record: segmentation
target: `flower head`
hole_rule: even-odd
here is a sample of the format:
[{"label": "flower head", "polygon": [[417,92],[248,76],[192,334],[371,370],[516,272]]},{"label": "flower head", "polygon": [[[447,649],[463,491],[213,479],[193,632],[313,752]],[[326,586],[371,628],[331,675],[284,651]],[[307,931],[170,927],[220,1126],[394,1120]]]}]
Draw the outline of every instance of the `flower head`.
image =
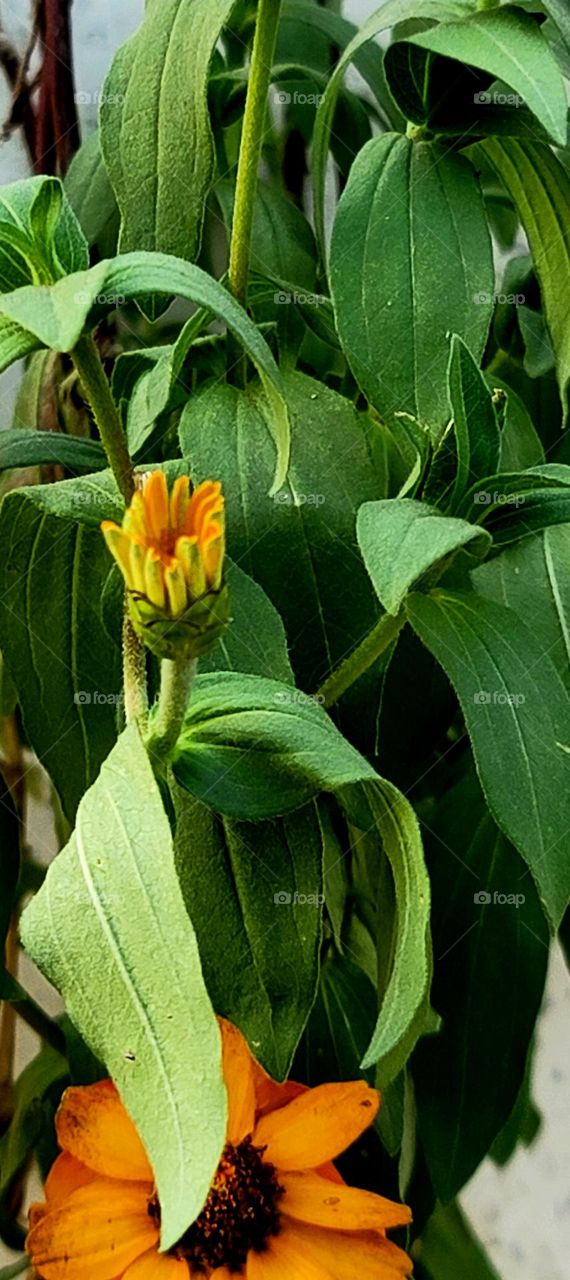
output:
[{"label": "flower head", "polygon": [[203,1212],[169,1253],[159,1253],[160,1209],[149,1159],[111,1081],[67,1090],[55,1122],[62,1151],[45,1182],[46,1203],[31,1207],[27,1250],[38,1275],[46,1280],[227,1280],[240,1276],[248,1280],[351,1280],[398,1280],[411,1274],[409,1256],[387,1239],[386,1230],[410,1223],[409,1209],[377,1195],[346,1186],[332,1161],[374,1121],[380,1097],[362,1081],[323,1085],[311,1090],[292,1082],[280,1085],[272,1081],[253,1059],[241,1033],[229,1023],[222,1022],[224,1076],[228,1092],[229,1114],[225,1148]]},{"label": "flower head", "polygon": [[205,481],[192,492],[189,478],[185,475],[177,479],[169,496],[165,474],[158,469],[146,477],[142,488],[136,491],[120,525],[112,521],[104,521],[101,526],[106,542],[122,573],[129,595],[131,619],[137,632],[160,657],[174,657],[183,652],[189,657],[195,657],[209,648],[228,623],[227,594],[222,583],[225,547],[224,502],[220,482]]}]

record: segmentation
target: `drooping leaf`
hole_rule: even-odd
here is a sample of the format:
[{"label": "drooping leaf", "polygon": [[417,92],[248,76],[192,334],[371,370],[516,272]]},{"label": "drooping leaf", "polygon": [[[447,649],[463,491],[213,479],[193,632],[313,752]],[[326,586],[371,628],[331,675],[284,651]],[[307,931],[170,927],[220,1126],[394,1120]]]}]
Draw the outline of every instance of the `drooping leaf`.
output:
[{"label": "drooping leaf", "polygon": [[101,140],[103,153],[122,216],[120,248],[125,253],[134,249],[166,252],[194,261],[199,249],[206,198],[214,176],[215,154],[207,100],[209,68],[220,34],[234,7],[234,0],[149,0],[142,25],[133,37],[118,50],[104,86],[101,101]]},{"label": "drooping leaf", "polygon": [[478,364],[482,358],[493,307],[494,277],[490,238],[476,173],[463,156],[445,152],[438,143],[412,141],[397,133],[373,139],[359,152],[337,210],[331,244],[330,281],[341,344],[360,388],[385,420],[397,422],[396,413],[409,412],[438,437],[449,419],[446,385],[450,331],[464,339]]},{"label": "drooping leaf", "polygon": [[515,204],[528,240],[540,286],[545,317],[557,360],[557,373],[564,414],[567,410],[567,391],[570,378],[570,332],[565,301],[570,283],[570,175],[549,147],[537,143],[518,141],[514,139],[488,139],[481,146],[481,152],[497,173]]},{"label": "drooping leaf", "polygon": [[457,470],[452,494],[450,498],[450,508],[454,510],[466,489],[478,480],[492,474],[498,469],[501,447],[501,435],[491,393],[467,346],[459,336],[455,335],[452,340],[448,377],[449,400],[457,446]]},{"label": "drooping leaf", "polygon": [[59,179],[45,176],[36,176],[2,187],[0,198],[0,288],[6,292],[31,284],[45,284],[69,273],[83,270],[89,265],[89,259],[86,241]]},{"label": "drooping leaf", "polygon": [[[90,270],[71,275],[52,287],[24,287],[0,298],[0,315],[16,322],[18,329],[6,346],[9,353],[24,328],[31,335],[32,349],[38,344],[69,353],[77,343],[90,317],[94,320],[94,307],[99,313],[116,308],[118,298],[123,301],[151,294],[178,295],[192,301],[225,323],[242,344],[259,372],[267,402],[265,412],[267,425],[275,441],[278,457],[273,488],[276,492],[284,482],[287,472],[289,452],[289,423],[281,378],[271,351],[262,335],[244,311],[218,282],[194,265],[164,254],[135,252],[98,264]],[[18,349],[12,359],[23,353]],[[0,326],[0,342],[4,330]]]},{"label": "drooping leaf", "polygon": [[[68,518],[58,518],[42,505],[44,495],[57,504],[56,485],[15,491],[5,498],[0,512],[0,643],[20,701],[26,731],[37,755],[52,778],[70,820],[83,793],[94,780],[102,762],[115,740],[120,691],[120,654],[104,628],[101,615],[101,595],[110,568],[108,556],[100,533],[84,528],[72,518],[81,501],[75,489]],[[64,482],[79,486],[80,481]]]},{"label": "drooping leaf", "polygon": [[483,802],[477,779],[470,775],[446,795],[425,834],[433,896],[432,920],[435,966],[432,998],[444,1021],[440,1035],[420,1043],[412,1062],[421,1138],[436,1193],[445,1204],[454,1198],[484,1157],[513,1109],[524,1077],[527,1056],[543,994],[549,953],[548,931],[534,885],[515,849],[497,829]]},{"label": "drooping leaf", "polygon": [[528,627],[509,609],[473,595],[438,589],[428,595],[413,594],[407,599],[407,613],[415,631],[445,669],[459,697],[488,806],[497,824],[522,855],[532,872],[544,909],[553,927],[559,923],[570,896],[570,874],[567,855],[567,835],[570,825],[570,708],[566,689],[551,660]]},{"label": "drooping leaf", "polygon": [[22,917],[22,938],[27,951],[63,996],[70,1016],[91,1050],[105,1063],[143,1140],[153,1168],[161,1204],[163,1249],[175,1244],[203,1207],[225,1141],[226,1099],[222,1076],[220,1035],[204,983],[195,935],[184,905],[176,874],[170,829],[151,766],[135,724],[126,729],[81,804],[74,836],[49,869],[45,883]]},{"label": "drooping leaf", "polygon": [[491,544],[490,537],[479,528],[464,521],[443,516],[434,508],[413,499],[402,498],[363,504],[358,513],[357,530],[359,544],[369,573],[380,602],[389,614],[397,614],[404,598],[411,586],[437,565],[443,566],[461,547],[467,547],[476,555],[485,555]]},{"label": "drooping leaf", "polygon": [[102,470],[108,465],[102,445],[88,439],[64,435],[60,433],[17,429],[8,429],[0,433],[0,470],[41,465],[59,464],[72,471],[76,470],[93,471]]},{"label": "drooping leaf", "polygon": [[174,784],[172,792],[176,816],[176,863],[183,894],[197,934],[206,985],[217,1011],[241,1027],[253,1050],[270,1074],[281,1080],[286,1075],[313,1002],[317,983],[322,909],[322,835],[316,808],[312,803],[280,820],[257,823],[223,820]]}]

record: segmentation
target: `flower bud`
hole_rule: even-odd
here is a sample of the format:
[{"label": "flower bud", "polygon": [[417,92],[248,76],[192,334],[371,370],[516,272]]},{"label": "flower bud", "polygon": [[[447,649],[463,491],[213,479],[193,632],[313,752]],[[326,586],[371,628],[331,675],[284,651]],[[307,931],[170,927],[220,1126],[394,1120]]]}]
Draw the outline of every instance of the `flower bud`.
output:
[{"label": "flower bud", "polygon": [[113,521],[103,521],[101,528],[108,546],[122,573],[128,591],[130,615],[135,631],[159,658],[197,657],[206,652],[220,636],[229,622],[228,590],[222,583],[225,548],[224,503],[220,482],[205,481],[192,493],[189,477],[177,478],[169,497],[165,474],[158,469],[146,477],[142,489],[136,491],[120,526]]}]

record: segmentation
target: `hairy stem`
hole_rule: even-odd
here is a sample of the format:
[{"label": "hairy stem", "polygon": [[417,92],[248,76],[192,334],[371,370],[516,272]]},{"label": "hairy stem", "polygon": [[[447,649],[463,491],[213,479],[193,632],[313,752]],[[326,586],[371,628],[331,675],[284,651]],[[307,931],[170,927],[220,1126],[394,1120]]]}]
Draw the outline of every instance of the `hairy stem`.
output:
[{"label": "hairy stem", "polygon": [[95,341],[90,335],[83,335],[71,354],[78,374],[84,395],[92,411],[109,463],[118,486],[127,504],[131,501],[135,488],[133,467],[118,410],[113,398],[111,391]]},{"label": "hairy stem", "polygon": [[335,704],[344,693],[367,671],[389,646],[398,635],[406,620],[404,611],[400,610],[396,616],[385,614],[356,649],[328,678],[319,689],[318,696],[327,708]]},{"label": "hairy stem", "polygon": [[138,721],[145,732],[148,715],[147,671],[146,668],[146,650],[144,644],[140,641],[133,628],[128,613],[128,607],[126,601],[123,622],[123,665],[125,716],[127,724],[134,720]]},{"label": "hairy stem", "polygon": [[158,707],[153,719],[152,730],[148,745],[149,754],[166,763],[171,756],[177,743],[183,723],[189,700],[191,687],[198,665],[197,660],[183,657],[174,660],[164,659],[161,665],[161,686]]},{"label": "hairy stem", "polygon": [[230,250],[229,281],[231,291],[242,306],[246,305],[254,210],[258,173],[264,133],[265,115],[282,0],[259,0],[255,33],[251,60],[238,168]]}]

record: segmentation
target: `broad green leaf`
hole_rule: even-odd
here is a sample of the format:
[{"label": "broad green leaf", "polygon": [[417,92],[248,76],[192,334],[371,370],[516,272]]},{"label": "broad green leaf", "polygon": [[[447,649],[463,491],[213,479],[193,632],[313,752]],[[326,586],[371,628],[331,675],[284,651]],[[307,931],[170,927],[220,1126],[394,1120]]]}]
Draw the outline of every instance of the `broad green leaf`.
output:
[{"label": "broad green leaf", "polygon": [[570,872],[567,855],[568,831],[570,827],[570,709],[567,692],[550,658],[531,631],[513,611],[477,596],[438,589],[428,596],[417,593],[408,598],[407,615],[420,638],[443,666],[457,693],[469,733],[483,790],[492,816],[526,861],[535,880],[542,904],[553,928],[559,923],[570,896]]},{"label": "broad green leaf", "polygon": [[513,139],[488,139],[481,146],[481,152],[497,173],[516,206],[528,240],[540,286],[544,313],[557,360],[557,373],[564,414],[567,410],[567,393],[570,376],[570,331],[565,300],[570,286],[570,175],[549,147],[537,143],[517,141]]},{"label": "broad green leaf", "polygon": [[451,346],[451,353],[448,374],[448,392],[457,446],[457,470],[451,503],[454,510],[464,491],[478,479],[490,475],[498,469],[501,445],[501,437],[491,393],[482,374],[467,347],[460,337],[454,335]]},{"label": "broad green leaf", "polygon": [[565,0],[542,0],[542,6],[557,27],[563,39],[567,49],[570,50],[570,15]]},{"label": "broad green leaf", "polygon": [[[556,143],[565,145],[567,133],[567,108],[564,81],[556,60],[535,18],[515,6],[507,5],[463,15],[460,21],[443,21],[427,30],[406,35],[407,42],[417,47],[489,73],[512,89],[520,100],[513,105],[514,116],[518,105],[525,104]],[[484,109],[480,118],[484,129]],[[387,67],[391,58],[391,50],[387,56]]]},{"label": "broad green leaf", "polygon": [[94,307],[104,311],[114,309],[118,302],[151,294],[178,295],[202,307],[227,325],[242,344],[258,370],[267,400],[266,413],[267,425],[275,441],[278,456],[273,492],[280,488],[286,478],[289,453],[289,422],[280,374],[272,354],[264,338],[244,311],[218,282],[194,265],[160,253],[132,253],[98,264],[90,270],[71,275],[52,287],[26,287],[0,298],[0,317],[5,316],[32,335],[33,347],[39,344],[64,352],[72,351],[87,324]]},{"label": "broad green leaf", "polygon": [[161,1207],[163,1248],[172,1247],[202,1210],[224,1145],[227,1107],[221,1068],[220,1034],[204,983],[195,935],[186,911],[176,875],[171,833],[151,766],[135,724],[125,730],[81,804],[74,836],[49,869],[44,885],[22,917],[22,938],[28,953],[63,996],[70,1017],[94,1054],[106,1065],[143,1140],[154,1171]]},{"label": "broad green leaf", "polygon": [[501,443],[499,471],[514,472],[538,465],[544,461],[544,451],[538,434],[524,404],[513,388],[495,376],[488,376],[487,380],[491,390],[500,389],[506,393],[507,401],[503,428],[501,434]]},{"label": "broad green leaf", "polygon": [[82,270],[89,265],[88,247],[79,224],[65,195],[60,179],[38,175],[2,187],[0,193],[0,289],[9,291],[31,284],[46,284],[70,273]]},{"label": "broad green leaf", "polygon": [[0,374],[16,361],[24,358],[41,348],[41,342],[15,322],[2,317],[0,321]]},{"label": "broad green leaf", "polygon": [[277,681],[229,672],[197,676],[172,769],[178,782],[192,794],[225,816],[254,820],[277,817],[298,808],[321,791],[333,791],[351,782],[376,778],[375,772],[343,736],[317,700]]},{"label": "broad green leaf", "polygon": [[414,1259],[421,1264],[421,1274],[422,1280],[472,1280],[499,1280],[499,1276],[490,1262],[483,1247],[474,1235],[466,1218],[458,1204],[453,1203],[446,1207],[439,1206],[430,1218],[413,1250]]},{"label": "broad green leaf", "polygon": [[446,386],[450,331],[464,338],[477,364],[482,359],[493,308],[494,278],[490,237],[477,176],[466,159],[430,142],[414,142],[398,134],[388,134],[370,141],[358,154],[337,210],[331,244],[330,282],[341,344],[359,386],[384,419],[397,424],[397,413],[411,413],[438,438],[450,417]]},{"label": "broad green leaf", "polygon": [[289,660],[285,630],[279,615],[261,587],[229,559],[225,569],[225,580],[229,588],[231,605],[231,624],[219,641],[200,661],[200,672],[237,671],[266,677],[293,684],[293,677]]},{"label": "broad green leaf", "polygon": [[103,470],[107,465],[106,456],[101,445],[88,439],[64,435],[60,433],[31,430],[9,429],[0,432],[0,470],[48,464],[59,464],[71,470],[83,470],[92,471]]},{"label": "broad green leaf", "polygon": [[443,516],[437,510],[419,501],[404,498],[364,503],[358,512],[357,531],[359,543],[365,563],[380,601],[388,613],[396,615],[410,587],[438,565],[440,572],[453,555],[462,547],[467,547],[474,555],[485,555],[491,544],[491,539],[483,530],[462,520]]},{"label": "broad green leaf", "polygon": [[72,160],[65,178],[65,191],[70,204],[90,245],[106,244],[111,229],[116,222],[118,231],[118,211],[111,182],[102,155],[99,131],[95,132],[87,137]]},{"label": "broad green leaf", "polygon": [[370,1043],[376,1019],[377,1003],[375,988],[363,970],[348,956],[340,956],[333,953],[323,963],[317,995],[296,1060],[296,1069],[301,1068],[302,1076],[312,1087],[333,1080],[353,1080],[361,1074],[361,1062]]},{"label": "broad green leaf", "polygon": [[[430,900],[430,886],[424,861],[420,829],[413,810],[403,794],[389,782],[380,779],[372,786],[367,786],[365,792],[372,819],[381,838],[393,878],[395,902],[395,923],[392,944],[392,963],[376,1026],[362,1063],[364,1069],[378,1063],[378,1077],[381,1087],[385,1087],[398,1075],[423,1027],[423,1022],[418,1017],[427,998],[431,979]],[[418,1028],[410,1043],[410,1030]]]},{"label": "broad green leaf", "polygon": [[496,827],[485,806],[477,780],[471,774],[445,796],[430,823],[426,844],[433,896],[432,921],[435,967],[432,997],[444,1021],[440,1035],[420,1043],[412,1063],[421,1139],[436,1194],[445,1204],[453,1199],[481,1162],[512,1111],[524,1077],[526,1061],[544,991],[549,952],[548,930],[534,886],[517,852]]},{"label": "broad green leaf", "polygon": [[84,482],[75,481],[12,492],[5,498],[0,513],[0,644],[19,697],[26,731],[35,751],[54,781],[67,815],[71,820],[82,795],[95,778],[115,739],[120,686],[120,653],[107,634],[101,619],[101,595],[111,565],[100,533],[83,527],[72,518],[81,501],[81,489],[74,488],[69,518],[58,518],[49,512],[49,500],[57,507],[57,491],[67,483],[77,486]]},{"label": "broad green leaf", "polygon": [[367,451],[366,422],[348,400],[301,373],[286,374],[283,383],[291,414],[292,446],[288,483],[271,499],[267,496],[273,463],[254,386],[244,393],[226,385],[209,388],[192,397],[181,419],[180,442],[187,466],[196,481],[214,475],[222,480],[226,497],[229,553],[264,588],[285,622],[296,676],[303,687],[312,691],[377,622],[378,607],[359,553],[355,533],[356,512],[361,502],[378,496],[379,483]]},{"label": "broad green leaf", "polygon": [[176,819],[176,865],[184,898],[195,928],[207,987],[216,1010],[241,1027],[257,1057],[272,1076],[285,1078],[313,1002],[318,978],[322,897],[322,837],[316,808],[312,803],[280,820],[260,823],[237,822],[221,819],[174,784],[172,790]]},{"label": "broad green leaf", "polygon": [[[270,276],[277,276],[298,286],[301,291],[316,291],[316,247],[313,233],[309,223],[299,208],[276,188],[264,182],[259,182],[254,210],[254,222],[251,253],[251,271]],[[226,180],[217,184],[215,192],[223,212],[226,225],[230,231],[232,222],[234,189],[233,184]]]},{"label": "broad green leaf", "polygon": [[542,1115],[534,1103],[531,1091],[533,1063],[533,1045],[531,1044],[526,1063],[525,1075],[514,1106],[510,1116],[495,1140],[490,1152],[492,1160],[501,1168],[507,1165],[520,1145],[530,1147],[536,1139],[542,1127]]},{"label": "broad green leaf", "polygon": [[47,1102],[46,1097],[55,1085],[59,1085],[59,1093],[68,1074],[68,1065],[64,1057],[51,1047],[44,1045],[39,1052],[26,1066],[16,1081],[14,1088],[14,1110],[11,1122],[2,1138],[0,1146],[0,1200],[4,1197],[15,1177],[27,1162],[47,1123],[53,1124],[54,1107]]},{"label": "broad green leaf", "polygon": [[554,664],[566,686],[570,687],[570,525],[559,525],[548,529],[539,535],[525,538],[473,572],[472,581],[476,592],[485,598],[507,606],[515,611],[521,619],[529,625],[541,647]]},{"label": "broad green leaf", "polygon": [[210,63],[222,30],[234,6],[234,0],[149,0],[141,27],[117,53],[102,91],[100,127],[103,153],[122,216],[120,250],[156,250],[194,260],[199,250],[206,198],[214,176],[215,156],[207,96]]},{"label": "broad green leaf", "polygon": [[[288,23],[292,24],[293,30],[292,35],[293,39],[308,26],[326,35],[333,49],[344,51],[359,35],[358,27],[340,14],[328,7],[316,5],[309,0],[287,0],[283,7],[280,27],[281,33],[287,32]],[[383,63],[383,52],[374,42],[370,41],[357,48],[352,60],[357,70],[372,91],[384,117],[388,120],[398,114],[390,97],[385,78]]]},{"label": "broad green leaf", "polygon": [[[461,18],[472,10],[471,0],[391,0],[385,0],[357,33],[344,51],[332,74],[317,113],[314,132],[312,158],[315,224],[321,255],[324,259],[325,237],[325,185],[327,158],[336,105],[346,71],[351,62],[357,62],[368,45],[377,35],[398,24],[414,18],[438,21],[444,19],[456,17]],[[370,85],[374,92],[374,82]]]}]

